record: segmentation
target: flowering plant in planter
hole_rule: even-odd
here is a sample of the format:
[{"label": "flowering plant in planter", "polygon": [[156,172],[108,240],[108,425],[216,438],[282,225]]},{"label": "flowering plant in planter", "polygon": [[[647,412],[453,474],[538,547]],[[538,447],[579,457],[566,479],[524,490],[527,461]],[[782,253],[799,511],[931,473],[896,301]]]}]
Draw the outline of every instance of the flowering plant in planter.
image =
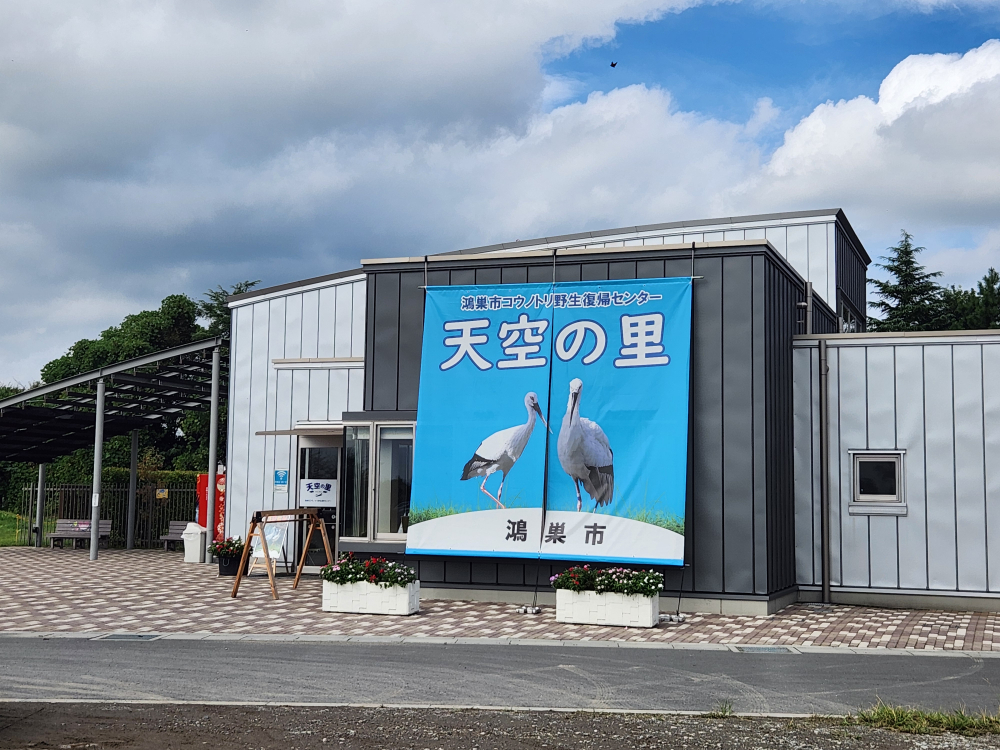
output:
[{"label": "flowering plant in planter", "polygon": [[227,537],[223,542],[213,540],[209,547],[209,553],[220,558],[239,558],[243,553],[245,545],[241,537]]},{"label": "flowering plant in planter", "polygon": [[571,568],[549,579],[556,592],[556,621],[561,622],[640,627],[652,627],[657,624],[659,616],[659,594],[663,586],[663,574],[650,570],[634,570],[620,567],[601,569],[593,569],[586,565]]},{"label": "flowering plant in planter", "polygon": [[388,560],[382,557],[374,557],[362,561],[354,557],[354,553],[346,553],[341,555],[336,564],[324,566],[321,571],[321,575],[324,580],[337,584],[346,584],[364,582],[378,585],[386,588],[398,586],[405,587],[417,581],[417,575],[415,570],[401,563]]},{"label": "flowering plant in planter", "polygon": [[648,597],[656,596],[662,590],[664,579],[663,574],[650,570],[634,570],[625,568],[592,569],[587,565],[570,568],[549,579],[554,589],[566,589],[578,592],[585,591],[594,591],[598,593],[612,592],[627,595],[636,595]]}]

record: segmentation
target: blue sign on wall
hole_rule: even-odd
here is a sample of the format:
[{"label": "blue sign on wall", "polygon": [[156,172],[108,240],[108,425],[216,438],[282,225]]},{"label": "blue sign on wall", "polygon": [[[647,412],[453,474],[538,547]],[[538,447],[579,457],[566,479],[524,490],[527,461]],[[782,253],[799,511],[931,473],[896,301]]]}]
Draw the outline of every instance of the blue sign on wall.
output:
[{"label": "blue sign on wall", "polygon": [[282,469],[275,469],[273,477],[273,488],[275,492],[288,492],[288,482],[289,474],[288,470]]},{"label": "blue sign on wall", "polygon": [[691,309],[690,278],[516,285],[432,287],[427,289],[407,551],[413,553],[683,564]]}]

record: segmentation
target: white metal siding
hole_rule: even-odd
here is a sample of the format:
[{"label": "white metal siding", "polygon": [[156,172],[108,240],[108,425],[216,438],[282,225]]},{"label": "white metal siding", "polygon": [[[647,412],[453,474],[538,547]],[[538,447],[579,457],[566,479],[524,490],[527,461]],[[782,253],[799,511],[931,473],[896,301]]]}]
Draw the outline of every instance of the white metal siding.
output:
[{"label": "white metal siding", "polygon": [[365,329],[365,284],[364,280],[331,281],[327,286],[249,301],[234,307],[231,349],[231,380],[228,422],[229,437],[227,513],[226,520],[227,534],[245,536],[252,511],[288,507],[294,502],[294,482],[289,483],[289,493],[274,493],[272,479],[274,469],[288,469],[293,478],[297,472],[294,436],[256,435],[260,431],[289,430],[299,421],[338,421],[344,411],[362,409],[364,376],[362,368],[334,364],[306,369],[275,369],[274,359],[363,357]]},{"label": "white metal siding", "polygon": [[[1000,337],[999,333],[965,336],[873,339],[861,337],[829,340],[831,532],[831,581],[834,586],[912,591],[978,593],[1000,591]],[[820,585],[818,354],[816,342],[797,342],[794,354],[796,538],[797,581],[801,584]],[[904,449],[905,516],[850,515],[847,509],[852,498],[852,449]]]}]

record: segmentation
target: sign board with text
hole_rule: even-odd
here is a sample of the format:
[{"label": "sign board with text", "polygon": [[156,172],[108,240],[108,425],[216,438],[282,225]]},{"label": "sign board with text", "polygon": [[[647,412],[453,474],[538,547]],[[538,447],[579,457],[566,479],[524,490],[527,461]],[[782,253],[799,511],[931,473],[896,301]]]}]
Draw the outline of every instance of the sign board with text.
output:
[{"label": "sign board with text", "polygon": [[409,553],[586,560],[683,565],[687,458],[691,299],[690,278],[427,288],[407,549]]}]

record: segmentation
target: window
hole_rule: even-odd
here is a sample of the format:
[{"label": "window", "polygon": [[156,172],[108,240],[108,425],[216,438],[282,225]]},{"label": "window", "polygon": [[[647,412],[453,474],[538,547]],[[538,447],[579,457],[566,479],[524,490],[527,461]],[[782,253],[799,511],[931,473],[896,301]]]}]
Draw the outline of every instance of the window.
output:
[{"label": "window", "polygon": [[408,528],[411,480],[412,476],[413,428],[408,426],[379,426],[378,431],[378,475],[375,530],[377,536],[398,535],[405,534]]},{"label": "window", "polygon": [[408,529],[413,454],[414,428],[412,424],[373,424],[363,425],[345,425],[340,537],[369,541],[403,541]]},{"label": "window", "polygon": [[906,512],[903,490],[903,451],[866,451],[850,451],[853,459],[853,487],[852,500],[849,510],[850,514],[879,514],[902,515]]},{"label": "window", "polygon": [[340,535],[344,537],[357,537],[366,538],[368,534],[368,514],[370,443],[370,426],[347,426],[345,430],[345,448],[344,489],[342,506]]}]

